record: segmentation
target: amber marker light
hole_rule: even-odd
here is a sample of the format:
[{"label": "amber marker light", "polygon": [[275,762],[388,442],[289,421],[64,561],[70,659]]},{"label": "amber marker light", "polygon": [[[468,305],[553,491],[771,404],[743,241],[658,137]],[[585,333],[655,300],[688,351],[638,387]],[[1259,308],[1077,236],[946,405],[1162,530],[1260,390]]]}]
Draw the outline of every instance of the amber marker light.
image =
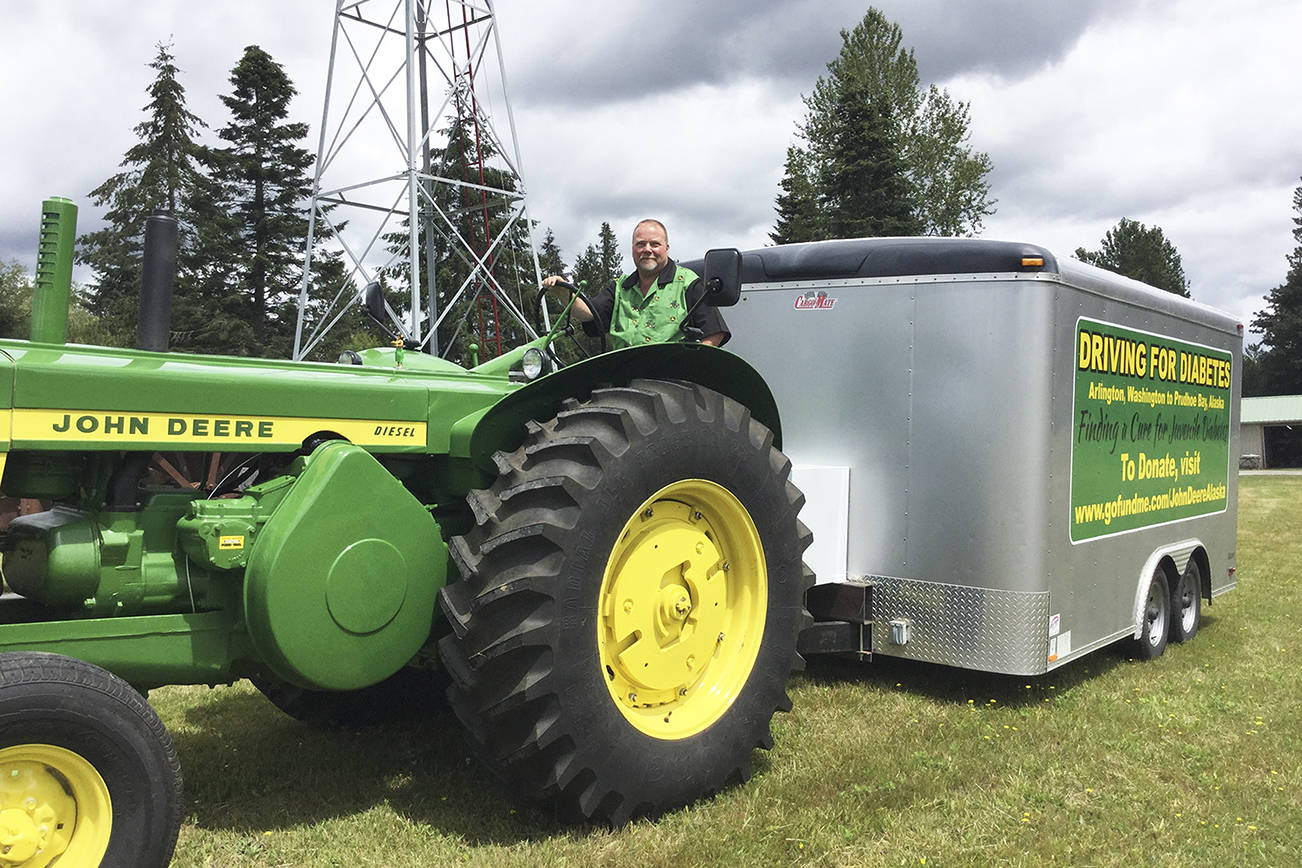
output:
[{"label": "amber marker light", "polygon": [[1044,263],[1043,257],[1031,256],[1023,256],[1021,262],[1022,267],[1043,267]]}]

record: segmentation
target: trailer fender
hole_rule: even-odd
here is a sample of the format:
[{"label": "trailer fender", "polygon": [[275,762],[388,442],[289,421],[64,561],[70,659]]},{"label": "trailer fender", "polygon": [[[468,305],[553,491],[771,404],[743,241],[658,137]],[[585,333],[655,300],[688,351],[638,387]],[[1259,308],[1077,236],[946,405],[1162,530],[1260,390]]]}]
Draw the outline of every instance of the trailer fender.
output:
[{"label": "trailer fender", "polygon": [[521,445],[527,420],[543,421],[556,415],[564,399],[587,394],[601,385],[623,386],[638,378],[691,381],[725,395],[747,407],[755,419],[773,431],[775,448],[781,449],[781,432],[778,410],[773,395],[763,377],[742,358],[728,351],[701,344],[679,343],[632,347],[596,356],[550,374],[510,394],[487,409],[468,416],[454,424],[451,435],[451,454],[469,458],[478,469],[495,472],[492,456],[498,450],[510,451]]},{"label": "trailer fender", "polygon": [[394,674],[413,657],[430,635],[437,593],[446,581],[448,554],[440,529],[428,510],[363,448],[343,441],[331,441],[317,448],[306,460],[307,465],[256,538],[249,557],[244,586],[244,611],[252,644],[278,678],[311,690],[354,690],[374,684]]},{"label": "trailer fender", "polygon": [[[1184,571],[1190,558],[1198,557],[1200,565],[1206,563],[1205,547],[1200,539],[1192,538],[1160,547],[1153,552],[1146,561],[1137,578],[1132,614],[1133,631],[1132,638],[1139,639],[1144,625],[1144,607],[1149,579],[1160,566],[1166,573],[1169,588]],[[1207,588],[1203,588],[1205,596],[1208,592]]]}]

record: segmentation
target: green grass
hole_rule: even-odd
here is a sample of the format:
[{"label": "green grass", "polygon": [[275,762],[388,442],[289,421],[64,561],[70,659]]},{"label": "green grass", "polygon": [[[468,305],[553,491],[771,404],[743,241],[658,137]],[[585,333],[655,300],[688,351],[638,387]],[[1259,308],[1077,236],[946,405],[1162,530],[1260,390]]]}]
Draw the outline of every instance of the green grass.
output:
[{"label": "green grass", "polygon": [[514,804],[464,753],[455,719],[443,713],[417,725],[356,732],[320,732],[282,716],[245,683],[226,688],[167,688],[150,694],[181,751],[188,808],[174,862],[175,866],[432,865],[447,863],[552,865],[789,864],[834,865],[1134,864],[1239,866],[1295,864],[1302,845],[1302,600],[1302,477],[1243,477],[1240,498],[1239,587],[1206,609],[1199,637],[1145,664],[1108,648],[1040,678],[1011,678],[880,658],[864,666],[818,660],[792,682],[794,712],[775,718],[775,750],[757,753],[752,781],[665,817],[617,829],[559,826],[543,811]]}]

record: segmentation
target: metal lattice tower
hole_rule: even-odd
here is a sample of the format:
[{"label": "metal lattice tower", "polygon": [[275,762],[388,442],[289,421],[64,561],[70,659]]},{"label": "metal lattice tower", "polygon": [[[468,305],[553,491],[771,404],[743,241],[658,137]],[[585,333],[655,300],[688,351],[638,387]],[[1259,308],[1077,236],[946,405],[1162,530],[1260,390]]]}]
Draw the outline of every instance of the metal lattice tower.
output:
[{"label": "metal lattice tower", "polygon": [[[309,353],[357,300],[360,290],[383,273],[404,275],[411,292],[406,311],[388,311],[395,327],[409,343],[438,355],[438,327],[462,297],[475,298],[482,336],[492,340],[500,305],[532,335],[530,324],[495,276],[494,262],[511,227],[524,228],[535,281],[541,277],[525,200],[523,174],[492,0],[337,0],[293,355],[298,360]],[[448,147],[447,131],[458,123],[473,139],[472,163],[453,176],[431,165],[431,148]],[[314,245],[323,240],[342,255],[348,276],[336,286],[316,286],[311,278]],[[420,245],[422,235],[452,249],[470,275],[458,286],[436,287],[431,244]],[[449,186],[482,208],[482,230],[464,231],[479,221],[467,219],[471,209],[447,207]],[[487,169],[513,176],[515,189],[504,189],[485,180]],[[506,120],[505,137],[493,117],[500,112]],[[499,232],[490,231],[490,210]],[[393,254],[396,238],[404,249]]]}]

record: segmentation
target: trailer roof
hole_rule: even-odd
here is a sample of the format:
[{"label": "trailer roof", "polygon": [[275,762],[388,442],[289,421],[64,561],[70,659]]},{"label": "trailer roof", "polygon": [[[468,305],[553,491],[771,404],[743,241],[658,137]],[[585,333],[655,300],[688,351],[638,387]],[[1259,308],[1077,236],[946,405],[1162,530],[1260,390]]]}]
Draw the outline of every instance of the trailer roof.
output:
[{"label": "trailer roof", "polygon": [[[1026,271],[1058,272],[1057,259],[1045,248],[1032,244],[972,238],[888,237],[821,241],[750,250],[743,254],[742,280],[746,283],[755,283],[847,278],[865,278],[947,274],[1002,273]],[[1024,259],[1039,260],[1033,266],[1023,264]]]},{"label": "trailer roof", "polygon": [[[1186,319],[1242,338],[1242,325],[1232,315],[1201,303],[1068,257],[1060,260],[1046,248],[1031,243],[972,238],[924,237],[882,237],[817,241],[755,249],[742,252],[742,282],[750,285],[774,283],[917,277],[1028,274],[1050,275],[1056,282],[1108,298]],[[699,273],[703,263],[698,259],[683,264]]]}]

